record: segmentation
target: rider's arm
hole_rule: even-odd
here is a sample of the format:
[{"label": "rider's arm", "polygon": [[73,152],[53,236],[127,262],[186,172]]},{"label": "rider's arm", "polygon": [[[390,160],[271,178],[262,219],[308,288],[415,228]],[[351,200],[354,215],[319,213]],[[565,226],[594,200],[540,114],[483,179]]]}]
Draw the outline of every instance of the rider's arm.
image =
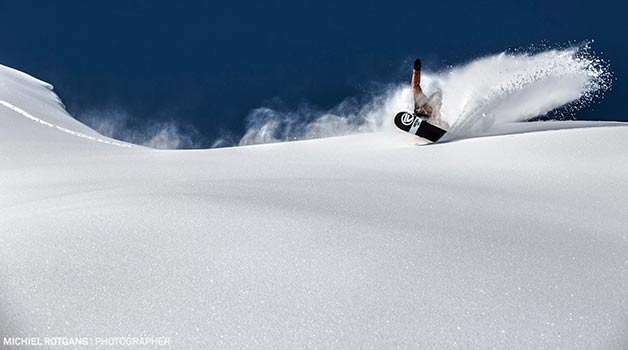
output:
[{"label": "rider's arm", "polygon": [[412,78],[412,89],[414,94],[422,93],[422,90],[420,85],[421,79],[421,63],[420,59],[417,58],[414,63],[414,66]]}]

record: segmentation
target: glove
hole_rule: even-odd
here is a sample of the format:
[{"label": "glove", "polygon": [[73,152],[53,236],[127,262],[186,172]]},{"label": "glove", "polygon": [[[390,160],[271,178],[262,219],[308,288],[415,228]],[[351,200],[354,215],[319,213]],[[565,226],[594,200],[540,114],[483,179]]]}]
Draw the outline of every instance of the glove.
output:
[{"label": "glove", "polygon": [[421,61],[418,57],[416,60],[415,58],[414,65],[414,70],[420,70],[421,68]]}]

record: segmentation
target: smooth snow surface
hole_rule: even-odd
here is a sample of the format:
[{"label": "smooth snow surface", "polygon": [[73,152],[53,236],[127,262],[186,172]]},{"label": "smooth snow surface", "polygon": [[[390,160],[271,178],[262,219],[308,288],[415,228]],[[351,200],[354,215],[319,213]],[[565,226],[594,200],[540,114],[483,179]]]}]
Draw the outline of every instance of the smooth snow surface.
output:
[{"label": "smooth snow surface", "polygon": [[46,84],[2,66],[0,76],[0,144],[0,336],[81,337],[170,336],[175,349],[253,348],[422,349],[619,349],[628,347],[628,130],[625,124],[577,123],[568,122],[512,124],[503,134],[419,147],[408,137],[394,130],[299,142],[202,151],[161,151],[123,144],[104,138],[70,117]]}]

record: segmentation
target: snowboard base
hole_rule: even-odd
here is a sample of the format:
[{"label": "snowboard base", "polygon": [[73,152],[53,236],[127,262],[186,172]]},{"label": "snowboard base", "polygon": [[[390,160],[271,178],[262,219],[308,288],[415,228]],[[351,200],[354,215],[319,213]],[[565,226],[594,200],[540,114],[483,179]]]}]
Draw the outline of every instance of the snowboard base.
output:
[{"label": "snowboard base", "polygon": [[394,122],[397,127],[401,130],[432,142],[438,141],[447,131],[420,118],[408,112],[400,112],[395,115]]}]

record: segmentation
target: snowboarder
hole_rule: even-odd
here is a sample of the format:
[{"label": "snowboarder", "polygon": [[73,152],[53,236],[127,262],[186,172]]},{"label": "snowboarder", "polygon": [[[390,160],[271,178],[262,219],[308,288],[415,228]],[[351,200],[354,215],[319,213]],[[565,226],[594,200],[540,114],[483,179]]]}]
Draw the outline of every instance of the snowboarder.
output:
[{"label": "snowboarder", "polygon": [[412,85],[412,90],[414,98],[414,115],[419,118],[425,120],[446,130],[449,129],[449,125],[440,119],[440,109],[442,102],[442,95],[440,91],[433,93],[429,98],[424,94],[420,85],[421,81],[421,61],[418,57],[414,62],[414,66],[411,83]]}]

